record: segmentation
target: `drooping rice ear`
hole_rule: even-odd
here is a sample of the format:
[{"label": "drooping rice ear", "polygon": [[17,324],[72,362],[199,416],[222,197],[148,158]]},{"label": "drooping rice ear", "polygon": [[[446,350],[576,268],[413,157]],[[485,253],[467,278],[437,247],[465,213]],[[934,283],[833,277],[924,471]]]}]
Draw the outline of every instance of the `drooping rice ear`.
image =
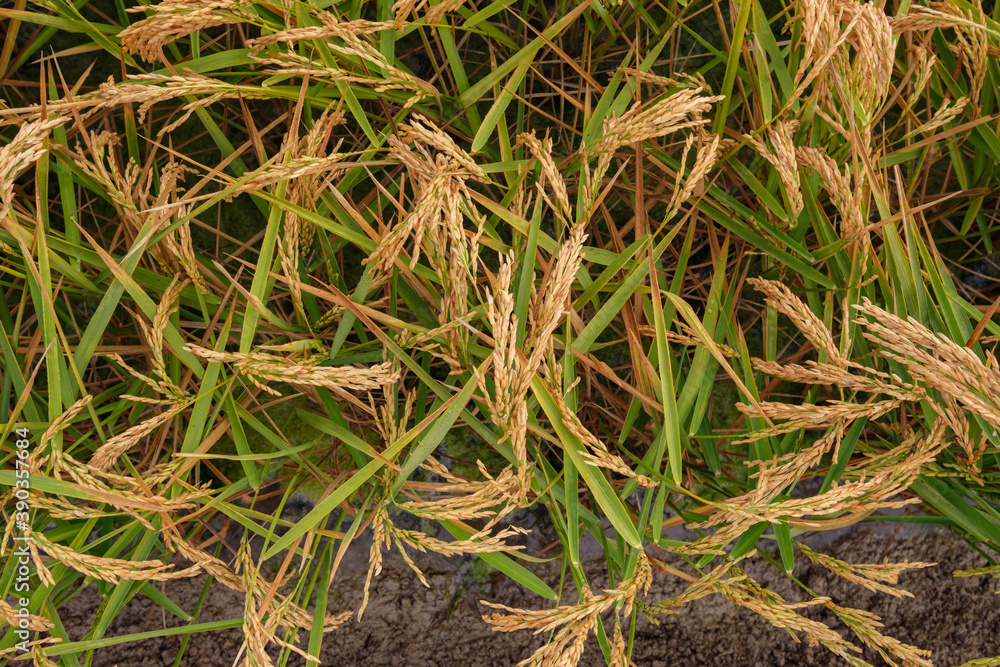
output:
[{"label": "drooping rice ear", "polygon": [[783,283],[756,278],[751,278],[747,281],[765,295],[767,302],[791,320],[795,327],[803,333],[817,351],[825,355],[828,363],[846,369],[849,361],[841,354],[830,332],[820,319]]},{"label": "drooping rice ear", "polygon": [[[519,135],[516,145],[524,145],[541,166],[541,178],[538,183],[538,191],[548,204],[551,209],[565,221],[571,220],[572,210],[566,184],[552,157],[552,143],[550,139],[540,140],[532,132]],[[548,196],[545,189],[546,183],[552,191],[552,198]]]},{"label": "drooping rice ear", "polygon": [[757,152],[775,168],[784,187],[789,204],[790,223],[793,229],[799,215],[804,207],[804,203],[799,185],[798,164],[796,157],[793,136],[798,126],[798,121],[776,121],[768,131],[768,136],[773,147],[773,151],[758,139],[749,135],[744,135]]},{"label": "drooping rice ear", "polygon": [[152,11],[152,15],[125,28],[120,34],[123,49],[130,54],[138,53],[146,62],[155,62],[160,59],[163,47],[181,38],[212,27],[249,21],[254,17],[242,9],[240,0],[176,0],[148,6],[129,8],[128,12]]}]

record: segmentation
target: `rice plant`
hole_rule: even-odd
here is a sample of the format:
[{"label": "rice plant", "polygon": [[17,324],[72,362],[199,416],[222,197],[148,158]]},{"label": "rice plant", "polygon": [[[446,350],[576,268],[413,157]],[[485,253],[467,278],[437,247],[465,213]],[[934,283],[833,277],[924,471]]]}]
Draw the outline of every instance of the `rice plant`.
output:
[{"label": "rice plant", "polygon": [[[931,563],[847,563],[815,551],[795,538],[868,520],[937,522],[951,527],[982,552],[989,566],[962,576],[997,573],[988,550],[1000,550],[1000,379],[993,237],[1000,144],[997,122],[998,12],[967,0],[879,5],[846,0],[656,2],[185,0],[133,4],[124,0],[17,0],[1,7],[0,284],[0,406],[5,438],[0,484],[5,514],[1,658],[78,667],[104,647],[141,637],[106,635],[127,602],[141,590],[194,633],[241,626],[246,665],[317,661],[324,634],[362,619],[386,552],[396,550],[425,582],[413,553],[473,554],[539,597],[532,610],[483,603],[484,629],[547,633],[547,642],[519,665],[575,665],[593,635],[610,666],[630,665],[637,613],[654,619],[714,593],[858,666],[866,645],[891,664],[931,665],[929,652],[881,634],[877,617],[802,586],[806,602],[788,602],[751,579],[739,563],[763,557],[792,577],[795,562],[817,562],[857,586],[899,597],[898,573]],[[148,584],[204,574],[246,596],[232,622],[200,622]],[[579,599],[559,606],[559,586],[535,574],[518,519],[534,504],[547,510]],[[358,609],[329,608],[327,594],[343,555],[366,530],[372,535],[364,600]],[[84,640],[71,640],[59,616],[61,606],[84,584],[98,585],[104,600]],[[589,534],[604,548],[612,587],[595,594],[581,563],[580,541]],[[306,488],[316,501],[295,523],[253,509],[270,498],[283,506]],[[653,602],[648,587],[660,575],[693,582],[680,597]],[[850,635],[800,613],[815,604],[833,611]],[[446,442],[458,434],[479,444],[461,466]],[[21,603],[17,568],[29,559],[31,574]],[[678,524],[698,532],[690,542],[665,537]],[[423,519],[423,531],[399,525],[401,512]]]}]

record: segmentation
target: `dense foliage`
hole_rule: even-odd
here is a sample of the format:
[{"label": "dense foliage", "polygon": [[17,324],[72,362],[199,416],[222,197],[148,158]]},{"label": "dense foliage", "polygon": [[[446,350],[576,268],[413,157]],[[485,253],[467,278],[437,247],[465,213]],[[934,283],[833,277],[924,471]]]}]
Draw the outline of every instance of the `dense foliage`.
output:
[{"label": "dense foliage", "polygon": [[[388,549],[474,555],[540,596],[537,610],[494,608],[483,620],[499,631],[543,630],[550,640],[522,664],[575,665],[592,631],[610,665],[628,665],[636,613],[654,617],[707,594],[719,594],[859,666],[862,643],[894,664],[930,665],[926,652],[881,634],[873,617],[804,588],[809,603],[789,603],[749,579],[738,563],[758,556],[791,573],[796,560],[817,562],[857,584],[895,596],[898,572],[924,563],[847,564],[807,548],[796,537],[869,519],[945,523],[978,548],[1000,547],[1000,380],[994,239],[1000,157],[996,100],[998,22],[966,0],[869,4],[846,0],[687,2],[388,0],[174,0],[133,6],[124,0],[18,0],[1,8],[0,179],[0,419],[8,436],[0,485],[13,518],[19,451],[31,480],[29,521],[7,521],[7,535],[32,538],[31,643],[36,664],[84,665],[128,600],[141,589],[168,613],[188,616],[147,582],[205,574],[245,595],[246,664],[271,664],[297,653],[313,664],[325,633],[365,609],[328,609],[325,592],[345,549],[370,529],[370,583]],[[533,570],[519,518],[536,503],[547,510],[580,599],[568,607]],[[84,642],[69,642],[58,616],[61,604],[92,580],[106,597]],[[579,554],[587,534],[603,547],[614,589],[592,593]],[[654,570],[694,582],[680,598],[654,602],[645,597]],[[294,523],[254,509],[269,498],[281,507],[304,498],[309,509]],[[825,605],[854,633],[851,638],[800,613],[809,604]],[[18,654],[15,608],[2,603],[5,657]],[[18,559],[6,558],[0,588],[14,595]],[[690,542],[666,537],[680,524],[697,530]],[[265,536],[262,554],[249,549],[249,535]],[[282,565],[269,575],[259,565],[277,556]],[[193,619],[189,634],[219,628]],[[234,553],[225,534],[246,534]]]}]

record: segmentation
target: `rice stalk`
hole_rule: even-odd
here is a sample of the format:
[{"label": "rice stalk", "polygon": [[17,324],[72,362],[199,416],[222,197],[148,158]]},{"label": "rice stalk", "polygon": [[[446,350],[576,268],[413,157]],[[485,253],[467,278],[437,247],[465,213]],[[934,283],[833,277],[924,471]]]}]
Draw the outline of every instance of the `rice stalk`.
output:
[{"label": "rice stalk", "polygon": [[150,11],[152,15],[124,29],[119,35],[123,49],[128,53],[137,53],[146,61],[152,63],[163,59],[163,47],[179,39],[213,27],[236,23],[253,22],[255,15],[247,10],[252,6],[244,0],[172,0],[145,7],[135,7],[125,10],[131,12]]},{"label": "rice stalk", "polygon": [[482,600],[482,605],[508,613],[495,613],[483,616],[483,620],[492,626],[494,631],[511,632],[531,629],[536,634],[543,632],[556,632],[551,639],[528,658],[518,663],[518,667],[571,667],[577,664],[582,654],[584,643],[591,630],[595,628],[600,615],[620,603],[624,604],[621,612],[622,617],[629,618],[638,595],[647,593],[652,580],[652,572],[645,554],[640,551],[634,574],[617,588],[595,596],[586,587],[581,593],[582,601],[579,605],[562,606],[546,610],[528,610],[512,608]]},{"label": "rice stalk", "polygon": [[795,543],[801,552],[811,561],[824,567],[843,579],[863,587],[874,592],[881,592],[896,597],[914,597],[911,593],[887,584],[896,584],[900,573],[906,569],[925,568],[937,565],[937,563],[911,562],[874,564],[850,564],[830,556],[813,551],[801,543]]}]

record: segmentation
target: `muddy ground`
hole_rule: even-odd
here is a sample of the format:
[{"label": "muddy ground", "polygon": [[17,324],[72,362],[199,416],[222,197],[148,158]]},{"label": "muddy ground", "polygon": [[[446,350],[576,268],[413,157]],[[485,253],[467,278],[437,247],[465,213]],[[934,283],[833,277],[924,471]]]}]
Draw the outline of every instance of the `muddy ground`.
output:
[{"label": "muddy ground", "polygon": [[[474,602],[479,598],[519,607],[543,608],[546,601],[500,577],[488,577],[468,589],[468,564],[415,554],[431,585],[425,589],[394,551],[386,558],[384,570],[373,585],[372,599],[361,623],[354,620],[326,636],[321,656],[324,664],[384,667],[508,666],[528,657],[544,640],[527,632],[493,633],[480,617],[486,610]],[[975,658],[1000,655],[1000,582],[986,577],[952,578],[953,570],[986,566],[986,560],[962,541],[940,530],[905,527],[893,534],[891,526],[871,523],[820,547],[815,539],[806,542],[837,558],[856,563],[909,560],[938,562],[938,567],[904,572],[899,585],[916,597],[900,599],[869,591],[839,579],[798,555],[794,574],[803,584],[840,604],[873,611],[884,619],[884,634],[932,651],[934,665],[951,667]],[[716,595],[683,606],[679,614],[663,616],[657,626],[640,617],[636,630],[634,662],[652,667],[843,665],[847,663],[822,648],[794,642],[788,633]],[[97,650],[92,663],[93,667],[173,665],[181,646],[181,637],[166,637]],[[180,664],[204,667],[233,665],[243,641],[240,629],[192,636]],[[135,633],[181,624],[140,594],[113,624],[107,636]],[[330,611],[358,609],[365,574],[363,556],[347,561],[330,593]],[[92,587],[59,610],[72,640],[80,639],[88,630],[99,600]],[[212,587],[198,622],[241,617],[243,597],[218,585]],[[752,577],[791,601],[806,600],[804,592],[758,557],[745,568]],[[195,579],[169,583],[164,591],[188,611],[192,611],[205,580]],[[678,594],[687,584],[670,574],[655,573],[648,600],[654,601]],[[588,560],[587,569],[594,591],[607,583],[603,559]],[[604,664],[598,645],[592,639],[579,664],[590,667]],[[559,579],[558,560],[535,568],[539,575],[555,588]],[[847,634],[847,630],[819,607],[804,613]],[[562,598],[567,604],[577,601],[571,585]],[[875,665],[887,664],[868,651],[863,656]],[[302,665],[305,661],[292,655],[289,665]]]}]

